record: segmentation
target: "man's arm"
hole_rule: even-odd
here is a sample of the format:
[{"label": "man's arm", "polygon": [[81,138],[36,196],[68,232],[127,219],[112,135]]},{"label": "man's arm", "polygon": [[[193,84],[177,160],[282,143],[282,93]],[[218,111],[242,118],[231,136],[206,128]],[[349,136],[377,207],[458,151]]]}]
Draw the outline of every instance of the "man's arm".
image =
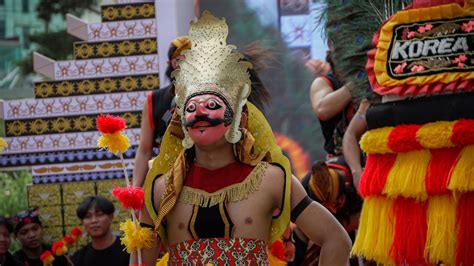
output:
[{"label": "man's arm", "polygon": [[[157,260],[159,255],[160,248],[161,242],[159,238],[160,237],[156,237],[152,248],[148,249],[141,250],[142,258],[142,263],[147,266],[155,266]],[[153,190],[155,202],[154,203],[155,209],[159,210],[159,202],[164,191],[165,181],[163,178],[161,178],[155,182]],[[153,227],[151,228],[153,231],[154,224],[153,220],[150,215],[147,208],[145,207],[140,211],[139,221],[143,228],[143,226]],[[130,264],[137,264],[138,262],[137,253],[132,253],[130,257]]]},{"label": "man's arm", "polygon": [[[343,266],[347,265],[351,248],[351,241],[347,233],[339,222],[335,219],[333,215],[317,202],[313,201],[308,205],[302,209],[300,214],[296,217],[294,221],[296,224],[310,240],[321,247],[320,260],[320,265],[328,265],[335,266],[339,265]],[[303,187],[297,178],[293,176],[291,187],[291,202],[292,216],[294,215],[295,207],[300,204],[307,195]]]},{"label": "man's arm", "polygon": [[365,116],[370,103],[366,100],[361,102],[359,107],[355,115],[351,121],[344,135],[343,140],[343,153],[344,157],[352,172],[354,179],[354,184],[357,189],[358,187],[362,171],[362,167],[361,163],[359,143],[358,143],[362,135],[367,129],[367,124]]},{"label": "man's arm", "polygon": [[150,125],[148,114],[148,105],[146,100],[143,109],[141,119],[140,140],[137,152],[135,158],[133,173],[133,182],[134,186],[142,187],[148,170],[148,162],[151,158],[153,146],[153,130]]},{"label": "man's arm", "polygon": [[311,86],[310,93],[310,98],[312,107],[317,116],[320,120],[325,121],[330,119],[339,113],[350,103],[351,99],[351,95],[346,84],[341,88],[335,91],[329,86],[325,80],[321,78],[316,78],[313,82]]}]

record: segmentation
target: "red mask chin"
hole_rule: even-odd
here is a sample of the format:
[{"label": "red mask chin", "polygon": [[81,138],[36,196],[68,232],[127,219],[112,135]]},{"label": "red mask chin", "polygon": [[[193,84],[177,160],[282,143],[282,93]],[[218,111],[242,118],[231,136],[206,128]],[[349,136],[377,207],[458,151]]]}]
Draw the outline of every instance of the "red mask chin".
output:
[{"label": "red mask chin", "polygon": [[224,123],[214,126],[206,126],[205,123],[207,122],[199,122],[194,126],[188,129],[189,135],[196,145],[209,145],[215,143],[223,137],[230,126],[225,127]]}]

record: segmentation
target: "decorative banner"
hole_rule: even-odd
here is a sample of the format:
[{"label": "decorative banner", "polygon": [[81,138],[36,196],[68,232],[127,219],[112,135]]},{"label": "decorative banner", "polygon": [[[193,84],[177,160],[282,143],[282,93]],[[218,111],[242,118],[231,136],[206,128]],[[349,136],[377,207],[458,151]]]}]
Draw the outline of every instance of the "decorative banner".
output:
[{"label": "decorative banner", "polygon": [[137,111],[142,109],[146,100],[146,92],[131,92],[129,93],[121,93],[86,96],[78,96],[42,99],[32,99],[14,100],[6,102],[3,107],[3,120],[15,120],[63,116],[91,115],[101,113],[109,113]]},{"label": "decorative banner", "polygon": [[[13,137],[5,138],[8,145],[1,154],[4,156],[11,154],[20,154],[49,152],[71,150],[80,150],[97,148],[97,140],[99,139],[100,135],[98,131],[91,132],[80,132],[57,134],[35,136]],[[130,129],[125,129],[124,133],[129,137],[131,145],[138,145],[140,137],[140,128],[134,128]]]},{"label": "decorative banner", "polygon": [[95,59],[60,61],[54,62],[53,68],[54,76],[49,77],[57,81],[62,80],[82,79],[95,78],[101,78],[119,76],[138,75],[157,74],[159,70],[158,65],[158,55],[139,55],[137,56],[117,57],[113,58]]},{"label": "decorative banner", "polygon": [[149,38],[147,39],[132,40],[120,41],[113,41],[93,43],[79,42],[74,43],[74,51],[75,59],[107,58],[109,57],[126,56],[144,54],[157,54],[157,45],[156,38]]},{"label": "decorative banner", "polygon": [[[81,181],[98,180],[120,179],[124,179],[124,174],[123,170],[115,170],[117,171],[94,172],[90,172],[71,174],[50,175],[42,176],[33,176],[33,184],[61,183]],[[133,170],[129,169],[128,172],[129,176],[133,176],[132,175]],[[123,181],[120,182],[123,183]]]},{"label": "decorative banner", "polygon": [[[91,149],[87,150],[77,150],[59,151],[24,154],[18,154],[4,155],[0,156],[0,167],[14,167],[38,165],[46,164],[82,162],[107,160],[116,159],[114,155],[98,149]],[[124,153],[124,157],[133,159],[135,157],[137,146],[133,146]]]},{"label": "decorative banner", "polygon": [[65,81],[54,81],[40,82],[36,83],[34,88],[35,98],[46,98],[66,96],[89,95],[124,92],[150,90],[157,89],[160,87],[158,75],[147,75],[141,76],[114,77],[102,79],[89,79]]},{"label": "decorative banner", "polygon": [[136,3],[130,4],[124,6],[114,5],[107,5],[101,6],[101,13],[102,21],[105,22],[121,20],[144,19],[151,18],[155,18],[155,8],[153,4],[143,3]]},{"label": "decorative banner", "polygon": [[[126,40],[147,38],[151,38],[156,37],[157,33],[156,25],[156,21],[153,17],[153,19],[130,20],[109,22],[93,23],[87,24],[87,31],[86,35],[74,34],[75,36],[84,40],[88,42],[100,42],[114,40]],[[70,23],[69,21],[68,27]]]},{"label": "decorative banner", "polygon": [[[102,172],[109,171],[122,170],[122,166],[120,160],[109,160],[111,161],[90,162],[80,163],[58,164],[49,165],[33,166],[32,168],[32,172],[34,176],[44,176],[51,175],[68,174],[72,174],[86,172]],[[124,161],[127,169],[132,169],[134,160],[132,159],[128,159]]]},{"label": "decorative banner", "polygon": [[309,0],[279,0],[278,2],[280,32],[288,47],[297,52],[299,57],[304,58],[310,58],[312,39],[312,33],[314,29],[314,21],[311,19],[310,14]]},{"label": "decorative banner", "polygon": [[[35,119],[15,120],[5,121],[6,132],[6,136],[10,137],[14,136],[39,135],[57,133],[79,132],[96,131],[95,124],[96,115],[89,115],[87,116],[76,116],[53,118],[43,118]],[[116,113],[113,115],[119,115],[125,118],[128,128],[140,127],[141,112],[128,112],[124,113]]]},{"label": "decorative banner", "polygon": [[367,67],[370,82],[374,91],[380,95],[391,94],[405,95],[409,94],[413,95],[439,93],[446,91],[472,91],[474,87],[474,60],[473,56],[474,46],[474,10],[466,3],[464,8],[458,4],[454,4],[416,9],[411,9],[397,13],[386,23],[382,27],[375,37],[376,49],[370,52]]}]

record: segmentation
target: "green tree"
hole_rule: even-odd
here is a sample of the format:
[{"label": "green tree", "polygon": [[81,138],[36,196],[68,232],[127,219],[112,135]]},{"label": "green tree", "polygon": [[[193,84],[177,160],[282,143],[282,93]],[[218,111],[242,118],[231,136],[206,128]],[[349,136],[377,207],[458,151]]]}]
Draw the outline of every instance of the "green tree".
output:
[{"label": "green tree", "polygon": [[[80,40],[70,35],[69,35],[65,29],[54,32],[50,32],[49,25],[53,17],[59,15],[64,19],[68,13],[72,14],[79,17],[87,11],[100,14],[100,11],[96,9],[97,0],[83,0],[79,1],[73,0],[40,0],[36,9],[37,11],[37,17],[44,22],[44,32],[30,35],[29,40],[35,47],[36,51],[48,57],[58,60],[72,59],[73,43]],[[31,54],[16,63],[21,69],[23,74],[34,73]]]},{"label": "green tree", "polygon": [[27,199],[27,186],[32,183],[32,177],[31,173],[27,169],[22,171],[2,172],[0,174],[0,187],[2,187],[0,194],[0,212],[1,215],[10,216],[20,211],[28,208]]}]

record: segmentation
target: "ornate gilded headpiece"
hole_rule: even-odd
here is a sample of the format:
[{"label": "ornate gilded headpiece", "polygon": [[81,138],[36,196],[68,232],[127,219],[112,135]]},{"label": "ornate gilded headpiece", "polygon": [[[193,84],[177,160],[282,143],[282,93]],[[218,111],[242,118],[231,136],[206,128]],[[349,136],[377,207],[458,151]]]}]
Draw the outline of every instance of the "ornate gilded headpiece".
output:
[{"label": "ornate gilded headpiece", "polygon": [[[242,61],[243,55],[234,51],[236,47],[232,45],[228,45],[226,41],[228,34],[228,27],[224,18],[220,19],[216,18],[209,11],[204,11],[201,18],[195,22],[191,22],[189,35],[192,45],[191,49],[182,52],[186,59],[179,61],[179,68],[172,73],[175,78],[176,100],[178,114],[184,119],[184,106],[189,99],[194,96],[207,93],[214,94],[222,98],[233,112],[233,121],[231,126],[225,136],[230,143],[235,143],[239,141],[241,137],[241,133],[239,127],[242,108],[246,102],[247,98],[250,93],[250,81],[248,69],[252,67],[251,63],[246,61]],[[192,147],[193,143],[184,127],[185,138],[183,140],[183,146],[188,149]]]}]

